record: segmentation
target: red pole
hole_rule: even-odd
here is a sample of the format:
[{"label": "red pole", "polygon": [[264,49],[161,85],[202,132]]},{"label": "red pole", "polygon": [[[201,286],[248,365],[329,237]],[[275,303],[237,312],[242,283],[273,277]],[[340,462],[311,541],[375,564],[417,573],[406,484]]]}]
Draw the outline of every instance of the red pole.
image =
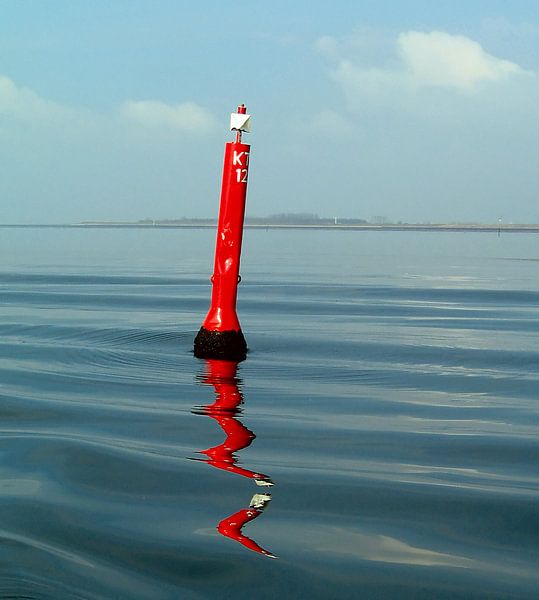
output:
[{"label": "red pole", "polygon": [[240,279],[239,271],[249,164],[250,146],[241,142],[241,131],[249,131],[249,116],[244,105],[240,105],[236,114],[231,115],[231,129],[236,130],[236,142],[226,142],[223,169],[222,184],[213,274],[211,278],[212,284],[212,292],[210,309],[194,341],[194,355],[199,358],[213,358],[240,361],[246,358],[247,347],[236,312],[237,286]]}]

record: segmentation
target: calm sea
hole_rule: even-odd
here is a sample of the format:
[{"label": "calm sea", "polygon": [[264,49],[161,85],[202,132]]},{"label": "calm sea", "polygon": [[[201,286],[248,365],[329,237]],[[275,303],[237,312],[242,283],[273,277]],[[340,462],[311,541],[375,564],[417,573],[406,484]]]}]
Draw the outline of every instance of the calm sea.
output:
[{"label": "calm sea", "polygon": [[48,599],[421,599],[534,599],[539,597],[539,238],[532,234],[292,231],[246,231],[238,311],[251,354],[239,365],[194,359],[191,344],[208,308],[215,232],[202,230],[120,230],[0,229],[0,597]]}]

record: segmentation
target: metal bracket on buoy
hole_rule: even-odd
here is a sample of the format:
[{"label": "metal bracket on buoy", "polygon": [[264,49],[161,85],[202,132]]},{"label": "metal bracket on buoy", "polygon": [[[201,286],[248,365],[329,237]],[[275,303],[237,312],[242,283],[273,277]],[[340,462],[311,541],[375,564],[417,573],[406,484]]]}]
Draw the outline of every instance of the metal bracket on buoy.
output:
[{"label": "metal bracket on buoy", "polygon": [[239,361],[246,357],[247,347],[236,312],[237,287],[240,280],[239,271],[250,153],[250,146],[241,142],[241,135],[251,131],[251,116],[247,114],[246,106],[242,103],[230,119],[230,130],[236,132],[235,142],[226,142],[225,149],[221,194],[213,274],[211,278],[212,284],[212,293],[210,309],[194,341],[194,355],[200,358],[214,358]]}]

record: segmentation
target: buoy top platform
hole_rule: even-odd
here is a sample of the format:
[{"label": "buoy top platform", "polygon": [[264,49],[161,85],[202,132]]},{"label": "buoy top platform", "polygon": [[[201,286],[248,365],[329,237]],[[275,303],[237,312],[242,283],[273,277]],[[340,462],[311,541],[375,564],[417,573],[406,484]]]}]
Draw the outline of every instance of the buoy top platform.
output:
[{"label": "buoy top platform", "polygon": [[251,117],[247,112],[246,106],[242,103],[230,118],[230,130],[236,132],[235,141],[226,143],[225,147],[213,274],[211,278],[212,288],[210,307],[205,319],[194,341],[194,353],[196,357],[238,361],[245,360],[247,353],[247,346],[236,311],[237,287],[241,279],[239,272],[247,187],[250,159],[250,146],[241,142],[242,134],[251,131]]}]

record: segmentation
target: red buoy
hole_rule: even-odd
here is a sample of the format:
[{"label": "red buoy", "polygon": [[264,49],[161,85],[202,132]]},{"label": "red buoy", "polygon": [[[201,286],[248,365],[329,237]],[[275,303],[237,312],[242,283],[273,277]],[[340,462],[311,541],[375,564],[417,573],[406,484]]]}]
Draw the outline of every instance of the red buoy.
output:
[{"label": "red buoy", "polygon": [[247,347],[236,312],[237,287],[240,279],[239,271],[249,164],[250,146],[241,142],[241,133],[250,131],[250,115],[246,115],[246,107],[242,105],[231,116],[231,130],[236,131],[236,141],[226,143],[225,150],[214,266],[212,278],[212,292],[210,309],[194,341],[194,353],[196,357],[240,361],[246,358]]}]

